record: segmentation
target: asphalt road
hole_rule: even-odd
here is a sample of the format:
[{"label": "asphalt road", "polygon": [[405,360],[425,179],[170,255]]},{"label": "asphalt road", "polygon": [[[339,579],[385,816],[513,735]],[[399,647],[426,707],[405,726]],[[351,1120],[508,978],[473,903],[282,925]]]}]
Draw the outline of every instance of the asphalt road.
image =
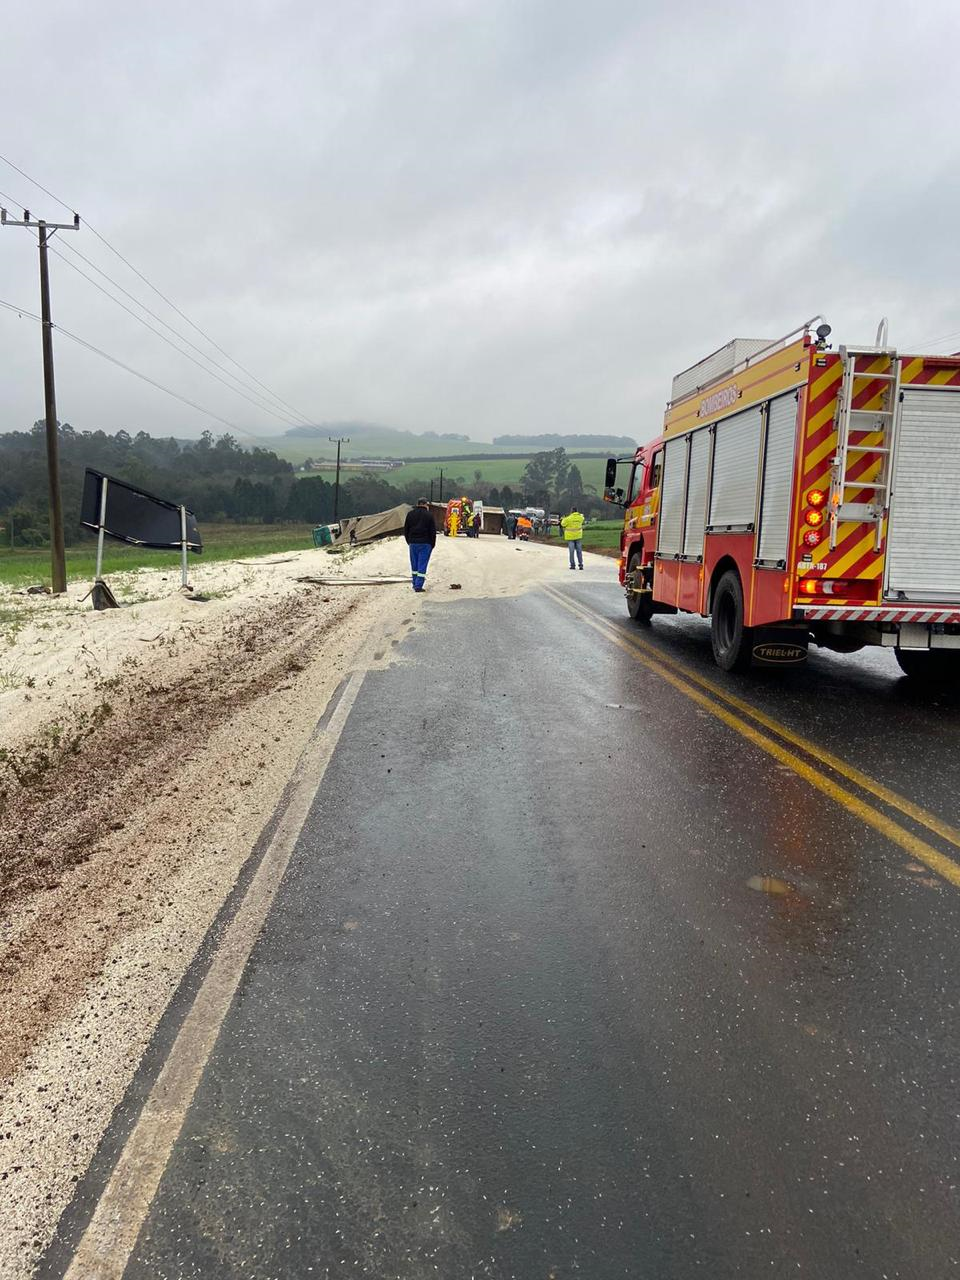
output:
[{"label": "asphalt road", "polygon": [[712,667],[705,623],[659,619],[644,633],[627,620],[615,586],[572,576],[563,593],[428,606],[388,669],[367,674],[225,1022],[124,1274],[131,1280],[190,1277],[394,1277],[683,1280],[688,1276],[940,1279],[960,1273],[957,962],[960,955],[960,849],[951,841],[960,783],[960,701],[911,693],[889,654],[813,657],[806,670],[727,678]]}]

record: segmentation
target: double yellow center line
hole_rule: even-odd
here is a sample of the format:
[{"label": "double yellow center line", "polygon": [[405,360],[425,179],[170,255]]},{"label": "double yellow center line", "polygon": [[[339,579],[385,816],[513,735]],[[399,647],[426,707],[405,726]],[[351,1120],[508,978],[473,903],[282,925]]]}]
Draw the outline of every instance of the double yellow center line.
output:
[{"label": "double yellow center line", "polygon": [[801,735],[783,725],[718,684],[687,669],[640,638],[630,636],[551,586],[544,586],[545,593],[579,619],[653,673],[832,800],[960,889],[960,862],[944,854],[835,779],[842,779],[917,823],[960,852],[960,831]]}]

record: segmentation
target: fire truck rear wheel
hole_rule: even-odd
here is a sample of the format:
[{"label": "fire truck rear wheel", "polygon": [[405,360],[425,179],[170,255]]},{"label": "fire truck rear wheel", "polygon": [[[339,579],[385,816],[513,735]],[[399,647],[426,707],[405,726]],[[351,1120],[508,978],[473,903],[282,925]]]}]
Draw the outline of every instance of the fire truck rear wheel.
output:
[{"label": "fire truck rear wheel", "polygon": [[[628,615],[639,624],[645,626],[650,625],[653,614],[653,602],[651,593],[642,594],[631,592],[627,598]],[[635,574],[640,571],[641,557],[639,554],[632,558],[629,564],[628,573]]]},{"label": "fire truck rear wheel", "polygon": [[898,646],[895,650],[896,659],[903,673],[915,682],[943,688],[960,687],[960,651],[952,650],[902,650]]},{"label": "fire truck rear wheel", "polygon": [[718,666],[727,671],[746,671],[751,664],[751,629],[744,625],[744,606],[742,586],[737,572],[731,569],[722,574],[713,597],[711,624],[711,638],[714,657]]}]

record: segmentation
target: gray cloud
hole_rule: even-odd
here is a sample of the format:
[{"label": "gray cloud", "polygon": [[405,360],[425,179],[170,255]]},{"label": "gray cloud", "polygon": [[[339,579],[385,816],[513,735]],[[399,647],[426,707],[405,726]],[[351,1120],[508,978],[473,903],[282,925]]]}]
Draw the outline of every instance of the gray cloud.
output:
[{"label": "gray cloud", "polygon": [[[776,335],[823,309],[841,340],[870,339],[883,312],[902,346],[960,330],[955,291],[959,189],[953,66],[960,14],[952,0],[931,0],[908,13],[888,0],[813,10],[771,3],[542,3],[531,0],[409,0],[404,3],[172,3],[147,9],[105,0],[19,13],[0,56],[9,120],[4,152],[68,200],[219,342],[313,419],[373,419],[412,429],[463,430],[483,439],[503,430],[608,430],[645,436],[657,428],[672,374],[734,335]],[[192,368],[54,259],[55,319],[144,371],[256,433],[283,428]],[[57,350],[60,414],[78,426],[196,434],[204,419],[59,339]],[[41,414],[37,328],[0,313],[5,362],[0,429],[21,427]],[[0,233],[0,296],[36,309],[36,256],[23,232]],[[57,215],[57,207],[0,164],[0,190],[28,199],[35,215]],[[87,231],[70,241],[133,289],[139,286]]]}]

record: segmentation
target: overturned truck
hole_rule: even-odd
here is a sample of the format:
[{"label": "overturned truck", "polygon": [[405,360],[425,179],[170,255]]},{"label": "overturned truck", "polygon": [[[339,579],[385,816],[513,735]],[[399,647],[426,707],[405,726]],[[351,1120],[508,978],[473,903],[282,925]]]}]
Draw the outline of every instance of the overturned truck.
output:
[{"label": "overturned truck", "polygon": [[408,504],[401,504],[386,511],[363,516],[346,518],[340,521],[339,531],[333,539],[335,545],[368,543],[384,538],[402,534],[406,516],[413,508]]}]

